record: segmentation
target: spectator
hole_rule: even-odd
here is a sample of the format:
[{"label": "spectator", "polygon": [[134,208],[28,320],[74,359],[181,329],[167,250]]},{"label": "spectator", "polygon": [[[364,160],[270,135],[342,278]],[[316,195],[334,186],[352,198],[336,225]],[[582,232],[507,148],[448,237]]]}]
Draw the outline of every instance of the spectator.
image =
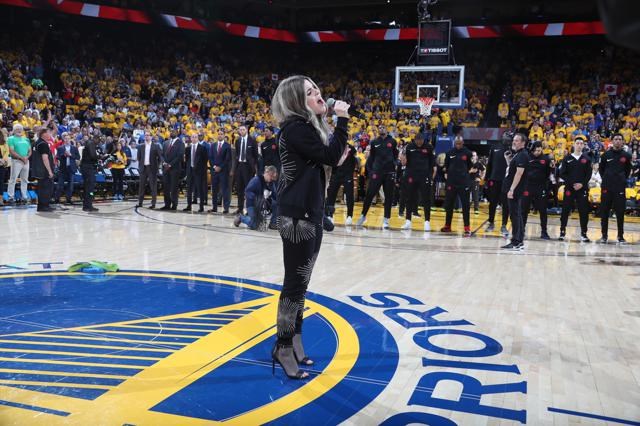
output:
[{"label": "spectator", "polygon": [[60,197],[65,188],[65,182],[69,183],[68,184],[66,192],[66,204],[72,204],[72,199],[74,183],[74,176],[77,171],[77,163],[80,159],[80,155],[79,150],[75,147],[69,134],[65,132],[62,136],[63,145],[57,148],[56,155],[58,166],[58,174],[56,195],[55,196],[56,202],[59,202]]},{"label": "spectator", "polygon": [[14,124],[13,129],[13,135],[9,137],[7,141],[12,160],[11,165],[11,175],[8,188],[8,201],[10,205],[15,204],[15,187],[17,179],[20,178],[20,183],[21,199],[18,203],[26,204],[29,197],[27,192],[28,188],[28,182],[30,159],[32,152],[30,140],[25,136],[23,124]]},{"label": "spectator", "polygon": [[4,205],[4,198],[3,200],[5,182],[7,173],[11,162],[9,148],[7,142],[8,132],[3,127],[0,131],[0,206]]},{"label": "spectator", "polygon": [[589,188],[600,188],[602,183],[602,179],[600,174],[599,171],[599,164],[595,163],[591,166],[593,170],[591,178],[588,184]]},{"label": "spectator", "polygon": [[124,191],[123,187],[124,179],[124,171],[128,162],[128,158],[123,149],[123,143],[119,140],[115,145],[114,160],[111,166],[111,171],[113,179],[113,191],[115,200],[124,200]]}]

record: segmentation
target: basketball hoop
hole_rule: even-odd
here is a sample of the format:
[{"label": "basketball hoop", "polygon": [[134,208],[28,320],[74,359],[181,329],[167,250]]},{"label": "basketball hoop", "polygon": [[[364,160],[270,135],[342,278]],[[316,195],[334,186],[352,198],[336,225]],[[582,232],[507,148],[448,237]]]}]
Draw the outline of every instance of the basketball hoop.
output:
[{"label": "basketball hoop", "polygon": [[427,117],[431,115],[431,113],[432,107],[435,101],[435,98],[429,97],[419,97],[415,100],[419,105],[420,109],[420,113],[423,117]]}]

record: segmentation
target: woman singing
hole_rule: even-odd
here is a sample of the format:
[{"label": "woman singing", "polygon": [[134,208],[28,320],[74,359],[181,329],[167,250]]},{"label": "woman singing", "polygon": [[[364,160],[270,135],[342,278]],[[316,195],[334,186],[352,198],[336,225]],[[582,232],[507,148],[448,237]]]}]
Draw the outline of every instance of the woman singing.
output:
[{"label": "woman singing", "polygon": [[279,151],[281,162],[281,170],[278,188],[278,226],[282,241],[285,275],[279,301],[277,320],[277,342],[272,351],[273,367],[277,361],[289,377],[299,379],[308,377],[307,373],[299,369],[298,363],[309,366],[314,363],[305,354],[301,336],[305,295],[320,248],[323,230],[322,226],[326,183],[323,165],[336,166],[345,149],[347,140],[348,104],[341,101],[335,102],[334,111],[338,118],[333,137],[329,138],[330,129],[326,121],[327,107],[316,84],[306,76],[292,76],[282,81],[275,92],[271,107],[273,115],[281,129],[279,137]]}]

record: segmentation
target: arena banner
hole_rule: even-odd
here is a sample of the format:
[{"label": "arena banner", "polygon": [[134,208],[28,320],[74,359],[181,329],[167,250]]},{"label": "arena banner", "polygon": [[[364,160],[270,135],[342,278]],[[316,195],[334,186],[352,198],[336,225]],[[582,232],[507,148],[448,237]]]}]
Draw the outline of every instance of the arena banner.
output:
[{"label": "arena banner", "polygon": [[[306,42],[325,43],[364,41],[408,41],[418,39],[418,28],[400,28],[364,29],[345,31],[315,31],[298,33],[291,31],[218,21],[209,21],[193,18],[168,14],[152,15],[146,11],[101,5],[69,0],[0,0],[0,5],[46,10],[75,15],[142,24],[156,24],[160,21],[169,27],[187,30],[208,32],[219,30],[235,36],[294,43]],[[454,37],[476,39],[485,38],[601,35],[605,33],[602,21],[584,22],[519,24],[492,26],[457,26],[452,28]]]}]

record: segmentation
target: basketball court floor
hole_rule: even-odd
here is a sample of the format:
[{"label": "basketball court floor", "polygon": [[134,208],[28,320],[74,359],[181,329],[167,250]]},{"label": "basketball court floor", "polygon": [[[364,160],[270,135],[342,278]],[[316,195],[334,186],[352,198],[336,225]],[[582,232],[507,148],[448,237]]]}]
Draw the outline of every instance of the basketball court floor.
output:
[{"label": "basketball court floor", "polygon": [[[278,366],[273,376],[270,353],[274,339],[277,296],[283,274],[281,243],[276,231],[259,232],[233,226],[231,216],[136,209],[131,202],[97,204],[101,212],[86,215],[79,206],[51,214],[36,213],[34,208],[2,209],[2,248],[0,258],[0,425],[98,425],[295,424],[402,425],[416,423],[436,425],[567,425],[640,424],[640,223],[629,217],[625,245],[579,244],[576,218],[570,222],[569,241],[540,241],[537,218],[530,218],[525,252],[502,252],[499,247],[506,242],[498,233],[484,234],[485,210],[472,218],[473,237],[464,239],[458,213],[452,235],[420,231],[423,219],[414,219],[414,231],[398,231],[403,221],[393,209],[392,230],[381,230],[380,206],[371,211],[367,228],[343,227],[344,210],[338,209],[336,230],[326,234],[309,289],[304,336],[307,354],[316,361],[308,381],[289,380]],[[73,263],[91,260],[117,262],[121,271],[102,275],[65,272]],[[594,241],[600,237],[598,220],[591,218],[589,235]],[[432,229],[441,228],[443,213],[433,212]],[[559,218],[551,217],[549,232],[557,237]]]}]

